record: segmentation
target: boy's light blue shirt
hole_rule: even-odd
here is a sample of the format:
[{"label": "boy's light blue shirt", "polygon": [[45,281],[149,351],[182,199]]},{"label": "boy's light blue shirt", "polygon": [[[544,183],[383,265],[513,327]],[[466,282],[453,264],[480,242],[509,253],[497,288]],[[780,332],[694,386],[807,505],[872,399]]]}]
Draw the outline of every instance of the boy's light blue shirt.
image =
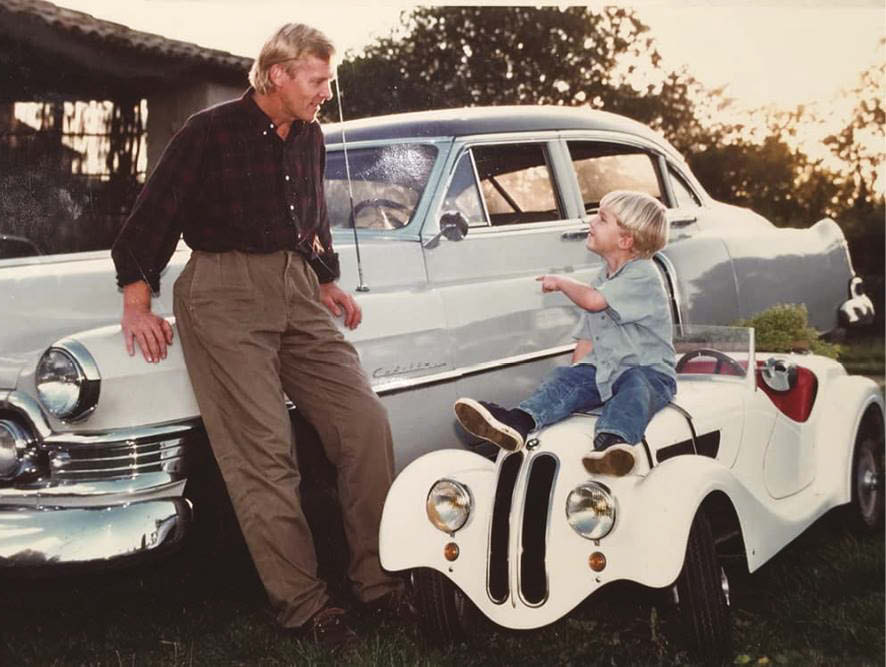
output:
[{"label": "boy's light blue shirt", "polygon": [[645,366],[676,379],[675,366],[675,352],[672,341],[673,329],[669,300],[660,273],[651,259],[636,258],[628,261],[612,276],[608,276],[605,263],[590,284],[606,298],[608,306],[605,310],[597,312],[583,310],[578,324],[573,332],[573,338],[589,340],[593,343],[592,351],[578,363],[595,365],[597,387],[603,402],[612,397],[612,385],[624,371],[633,366]]}]

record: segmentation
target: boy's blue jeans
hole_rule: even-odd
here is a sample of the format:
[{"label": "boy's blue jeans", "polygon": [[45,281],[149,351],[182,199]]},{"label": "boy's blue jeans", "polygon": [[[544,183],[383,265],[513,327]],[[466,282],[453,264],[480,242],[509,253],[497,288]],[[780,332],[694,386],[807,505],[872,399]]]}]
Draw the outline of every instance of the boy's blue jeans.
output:
[{"label": "boy's blue jeans", "polygon": [[589,363],[555,368],[528,399],[521,402],[517,407],[530,415],[534,420],[537,428],[555,423],[569,416],[572,412],[588,410],[603,406],[602,413],[596,423],[595,436],[601,432],[611,433],[623,438],[626,443],[635,444],[642,440],[645,430],[655,413],[669,403],[676,391],[676,383],[672,378],[646,367],[639,366],[630,368],[619,376],[614,385],[612,397],[604,403],[601,399],[596,384],[596,368]]}]

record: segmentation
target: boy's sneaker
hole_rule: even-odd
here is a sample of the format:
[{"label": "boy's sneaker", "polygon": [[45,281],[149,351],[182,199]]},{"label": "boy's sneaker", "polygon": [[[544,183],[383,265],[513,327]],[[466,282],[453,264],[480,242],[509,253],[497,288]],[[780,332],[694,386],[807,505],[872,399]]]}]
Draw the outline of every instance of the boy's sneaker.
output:
[{"label": "boy's sneaker", "polygon": [[633,446],[627,444],[619,436],[609,433],[601,432],[594,440],[594,451],[583,458],[582,463],[588,473],[620,477],[627,475],[633,470],[636,463]]},{"label": "boy's sneaker", "polygon": [[[526,421],[513,413],[518,411],[506,409],[493,403],[478,401],[468,398],[460,398],[455,402],[454,409],[457,418],[464,429],[473,435],[494,444],[507,451],[516,451],[523,448],[526,437],[532,429]],[[531,423],[531,417],[526,416]]]}]

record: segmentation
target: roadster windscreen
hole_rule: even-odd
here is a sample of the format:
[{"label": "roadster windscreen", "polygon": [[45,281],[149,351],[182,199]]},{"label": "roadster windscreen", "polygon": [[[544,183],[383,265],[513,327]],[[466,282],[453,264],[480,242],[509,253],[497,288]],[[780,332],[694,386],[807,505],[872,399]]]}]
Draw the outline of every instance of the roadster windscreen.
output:
[{"label": "roadster windscreen", "polygon": [[[423,144],[390,144],[385,146],[351,149],[347,151],[353,195],[355,224],[360,229],[393,230],[409,224],[426,185],[438,151],[434,146]],[[352,227],[346,167],[343,150],[328,151],[325,178],[325,192],[331,227]]]}]

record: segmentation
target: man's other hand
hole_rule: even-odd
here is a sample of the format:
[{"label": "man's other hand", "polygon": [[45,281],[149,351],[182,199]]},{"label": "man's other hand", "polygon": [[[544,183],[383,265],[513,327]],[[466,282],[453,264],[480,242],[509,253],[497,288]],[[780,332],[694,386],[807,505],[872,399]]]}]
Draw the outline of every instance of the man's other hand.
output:
[{"label": "man's other hand", "polygon": [[347,328],[354,329],[358,327],[362,320],[362,312],[360,307],[352,295],[342,290],[333,282],[320,284],[320,300],[330,311],[336,317],[340,317],[344,312],[344,323]]},{"label": "man's other hand", "polygon": [[126,285],[123,289],[124,295],[124,303],[121,327],[127,352],[132,357],[135,353],[135,345],[137,344],[147,362],[156,363],[167,357],[167,346],[173,343],[173,330],[168,321],[152,313],[150,307],[151,296],[150,287],[142,281]]}]

